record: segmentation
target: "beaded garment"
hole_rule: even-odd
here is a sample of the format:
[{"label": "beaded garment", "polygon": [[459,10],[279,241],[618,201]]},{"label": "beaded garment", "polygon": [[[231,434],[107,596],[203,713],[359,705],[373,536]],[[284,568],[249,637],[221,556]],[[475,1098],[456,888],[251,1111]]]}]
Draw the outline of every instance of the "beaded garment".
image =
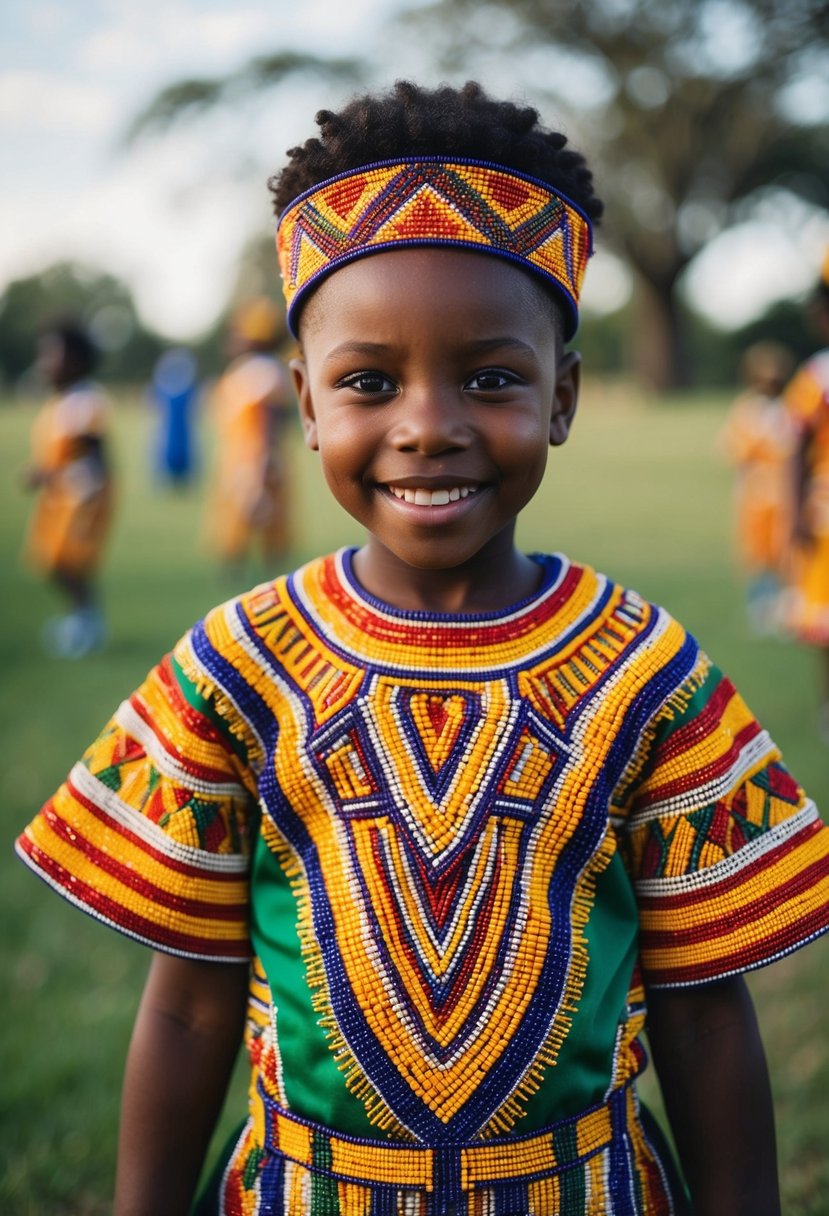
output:
[{"label": "beaded garment", "polygon": [[250,1117],[224,1175],[222,1211],[230,1216],[307,1213],[535,1216],[675,1212],[663,1165],[640,1120],[633,1081],[643,1066],[644,985],[697,984],[768,963],[829,928],[829,832],[732,686],[666,612],[562,556],[538,558],[545,578],[538,594],[504,612],[461,617],[399,612],[358,589],[348,550],[312,563],[215,610],[188,634],[116,715],[17,844],[22,858],[54,887],[104,921],[160,949],[198,958],[253,960],[247,1038],[252,1066]]}]

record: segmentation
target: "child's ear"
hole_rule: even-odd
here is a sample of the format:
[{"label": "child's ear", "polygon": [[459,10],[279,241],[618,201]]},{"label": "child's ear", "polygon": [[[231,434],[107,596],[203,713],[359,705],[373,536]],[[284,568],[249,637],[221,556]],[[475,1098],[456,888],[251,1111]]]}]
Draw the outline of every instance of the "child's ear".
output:
[{"label": "child's ear", "polygon": [[299,412],[306,446],[310,449],[315,451],[319,449],[316,421],[310,387],[310,382],[304,358],[298,357],[291,360],[289,365],[292,374],[299,407]]},{"label": "child's ear", "polygon": [[575,413],[578,401],[580,381],[581,355],[574,351],[564,354],[559,361],[554,398],[550,421],[550,446],[557,446],[563,444],[567,438]]}]

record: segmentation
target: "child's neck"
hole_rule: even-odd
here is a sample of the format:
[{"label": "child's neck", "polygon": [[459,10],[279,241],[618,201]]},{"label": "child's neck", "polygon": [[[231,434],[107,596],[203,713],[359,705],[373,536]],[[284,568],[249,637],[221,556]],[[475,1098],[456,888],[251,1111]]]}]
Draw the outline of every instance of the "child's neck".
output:
[{"label": "child's neck", "polygon": [[475,558],[462,566],[445,569],[421,569],[402,564],[392,553],[369,545],[356,552],[353,565],[355,575],[363,589],[376,599],[399,609],[452,615],[499,611],[533,595],[542,583],[543,572],[538,563],[514,548],[494,561],[490,555],[477,562]]}]

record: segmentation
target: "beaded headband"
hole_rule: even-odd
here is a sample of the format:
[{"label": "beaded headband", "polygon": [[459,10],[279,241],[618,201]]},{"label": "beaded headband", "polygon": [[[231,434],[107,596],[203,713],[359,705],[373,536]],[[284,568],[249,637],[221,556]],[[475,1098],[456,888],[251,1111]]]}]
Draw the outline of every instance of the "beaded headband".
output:
[{"label": "beaded headband", "polygon": [[425,156],[373,163],[335,176],[302,193],[282,214],[277,231],[277,251],[287,306],[287,324],[294,337],[300,308],[310,289],[337,268],[360,257],[392,248],[434,246],[468,249],[500,256],[528,269],[555,288],[565,308],[565,339],[571,338],[577,329],[579,293],[587,261],[592,252],[592,229],[588,217],[573,202],[542,181],[492,163],[466,159],[450,160]]}]

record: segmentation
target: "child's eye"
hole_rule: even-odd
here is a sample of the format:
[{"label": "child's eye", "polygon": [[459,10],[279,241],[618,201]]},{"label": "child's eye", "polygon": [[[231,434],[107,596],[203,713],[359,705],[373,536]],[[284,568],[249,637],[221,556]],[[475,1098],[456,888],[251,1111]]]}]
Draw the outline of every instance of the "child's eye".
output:
[{"label": "child's eye", "polygon": [[337,387],[349,388],[363,394],[370,395],[388,394],[396,391],[396,386],[388,377],[381,373],[373,371],[364,371],[345,377],[339,381]]},{"label": "child's eye", "polygon": [[501,390],[511,385],[517,384],[519,381],[517,376],[505,370],[496,368],[487,368],[476,373],[467,381],[464,387],[468,390],[482,392],[491,392]]}]

